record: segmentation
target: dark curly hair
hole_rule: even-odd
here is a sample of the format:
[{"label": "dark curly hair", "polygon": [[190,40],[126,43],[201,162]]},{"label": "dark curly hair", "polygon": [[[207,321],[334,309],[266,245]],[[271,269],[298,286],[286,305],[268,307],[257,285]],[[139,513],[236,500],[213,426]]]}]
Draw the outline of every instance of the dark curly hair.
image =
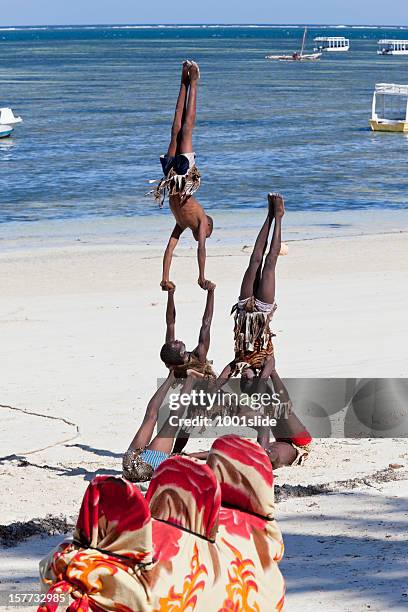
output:
[{"label": "dark curly hair", "polygon": [[160,357],[163,362],[167,365],[175,366],[182,365],[184,362],[183,358],[180,353],[180,347],[173,342],[166,342],[162,347],[160,353]]},{"label": "dark curly hair", "polygon": [[207,220],[208,226],[207,237],[210,237],[213,231],[213,221],[212,217],[211,217],[207,215]]}]

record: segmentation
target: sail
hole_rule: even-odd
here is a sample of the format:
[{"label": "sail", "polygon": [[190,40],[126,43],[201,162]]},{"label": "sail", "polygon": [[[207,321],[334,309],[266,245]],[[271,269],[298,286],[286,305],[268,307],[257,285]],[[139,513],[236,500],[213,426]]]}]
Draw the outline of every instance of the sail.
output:
[{"label": "sail", "polygon": [[300,53],[300,56],[304,55],[303,54],[304,49],[306,40],[307,31],[307,27],[305,27],[305,28],[302,41],[302,45]]}]

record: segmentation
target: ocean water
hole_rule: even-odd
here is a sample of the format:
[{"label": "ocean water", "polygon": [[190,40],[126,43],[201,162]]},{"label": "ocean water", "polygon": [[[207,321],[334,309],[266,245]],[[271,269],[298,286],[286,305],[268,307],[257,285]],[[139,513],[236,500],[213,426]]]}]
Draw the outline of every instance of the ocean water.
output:
[{"label": "ocean water", "polygon": [[310,27],[308,49],[317,35],[343,35],[351,38],[351,51],[344,54],[327,54],[317,63],[268,62],[263,57],[269,53],[291,52],[299,48],[303,27],[218,27],[98,26],[86,27],[0,28],[0,106],[11,106],[25,121],[15,129],[13,138],[0,140],[0,223],[118,216],[169,215],[168,206],[160,211],[152,200],[143,196],[149,188],[148,180],[161,177],[159,155],[166,151],[178,88],[180,65],[183,58],[193,58],[200,63],[202,76],[199,92],[197,125],[194,140],[198,165],[204,178],[198,196],[205,208],[237,211],[264,206],[266,192],[279,189],[286,197],[288,211],[336,211],[369,209],[406,209],[408,204],[408,136],[372,133],[368,126],[373,88],[376,82],[408,83],[408,57],[381,57],[376,55],[376,41],[383,37],[408,38],[407,28]]}]

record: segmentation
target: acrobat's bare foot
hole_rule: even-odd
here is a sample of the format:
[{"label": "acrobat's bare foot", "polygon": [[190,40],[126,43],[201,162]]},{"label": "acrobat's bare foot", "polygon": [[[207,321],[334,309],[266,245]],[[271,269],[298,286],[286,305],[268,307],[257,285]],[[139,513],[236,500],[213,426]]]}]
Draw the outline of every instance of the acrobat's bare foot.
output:
[{"label": "acrobat's bare foot", "polygon": [[182,66],[181,80],[183,84],[188,84],[190,79],[189,74],[189,70],[191,66],[191,62],[187,60],[184,60]]},{"label": "acrobat's bare foot", "polygon": [[268,196],[269,209],[273,208],[273,212],[275,217],[283,217],[285,211],[284,200],[282,195],[278,193],[269,193]]},{"label": "acrobat's bare foot", "polygon": [[175,291],[176,287],[174,283],[172,281],[168,280],[162,280],[160,284],[162,291],[173,292]]},{"label": "acrobat's bare foot", "polygon": [[280,256],[284,256],[288,255],[289,249],[288,245],[287,244],[283,242],[281,245],[281,248],[279,254]]},{"label": "acrobat's bare foot", "polygon": [[189,74],[190,80],[191,82],[195,81],[195,82],[199,80],[200,76],[200,72],[199,67],[197,63],[193,61],[190,62]]}]

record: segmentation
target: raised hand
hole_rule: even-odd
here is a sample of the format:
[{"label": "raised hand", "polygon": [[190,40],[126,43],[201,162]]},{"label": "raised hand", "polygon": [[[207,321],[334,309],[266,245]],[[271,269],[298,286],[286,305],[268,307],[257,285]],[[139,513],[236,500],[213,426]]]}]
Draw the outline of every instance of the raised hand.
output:
[{"label": "raised hand", "polygon": [[209,291],[214,291],[216,287],[215,283],[212,282],[208,280],[199,278],[198,281],[199,286],[204,290]]},{"label": "raised hand", "polygon": [[176,288],[175,284],[171,281],[169,280],[162,280],[160,284],[162,291],[170,292],[174,292]]}]

